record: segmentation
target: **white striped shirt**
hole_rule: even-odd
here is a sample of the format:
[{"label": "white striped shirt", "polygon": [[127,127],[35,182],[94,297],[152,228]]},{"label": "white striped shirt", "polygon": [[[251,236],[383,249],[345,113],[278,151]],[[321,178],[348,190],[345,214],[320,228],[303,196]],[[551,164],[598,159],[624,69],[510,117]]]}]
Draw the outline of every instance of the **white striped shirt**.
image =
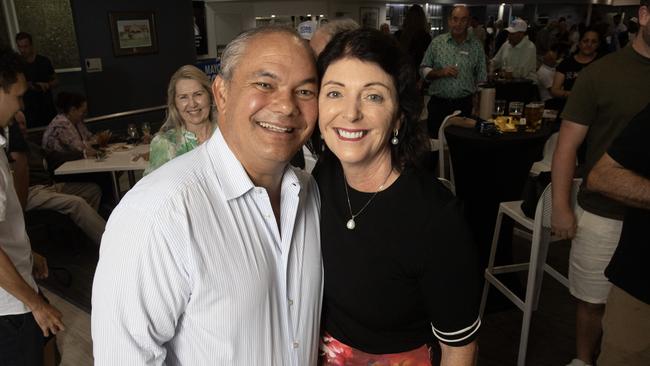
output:
[{"label": "white striped shirt", "polygon": [[322,269],[319,226],[320,203],[316,184],[308,174],[293,168],[286,169],[282,180],[280,230],[277,225],[266,190],[254,185],[227,145],[220,131],[216,130],[212,138],[198,148],[171,161],[143,179],[125,196],[110,218],[101,245],[100,258],[93,285],[92,335],[95,365],[284,365],[303,366],[316,364],[322,292]]}]

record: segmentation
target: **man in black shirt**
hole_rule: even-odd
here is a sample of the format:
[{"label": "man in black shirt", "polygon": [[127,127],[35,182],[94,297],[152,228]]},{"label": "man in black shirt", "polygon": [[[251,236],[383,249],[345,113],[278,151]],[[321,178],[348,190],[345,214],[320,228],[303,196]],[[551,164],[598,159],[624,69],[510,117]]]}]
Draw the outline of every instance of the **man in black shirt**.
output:
[{"label": "man in black shirt", "polygon": [[603,323],[603,335],[601,355],[598,360],[598,366],[619,365],[650,365],[650,277],[650,232],[647,227],[650,222],[650,145],[646,142],[650,135],[650,104],[637,115],[613,143],[588,176],[588,188],[624,203],[628,206],[618,246],[605,272],[606,276],[613,285],[608,298]]},{"label": "man in black shirt", "polygon": [[57,84],[57,80],[55,72],[51,62],[47,57],[36,54],[31,35],[25,32],[21,32],[16,35],[16,43],[20,53],[26,61],[25,75],[29,88],[24,97],[24,110],[28,128],[46,126],[53,118],[56,114],[56,109],[54,105],[51,89]]}]

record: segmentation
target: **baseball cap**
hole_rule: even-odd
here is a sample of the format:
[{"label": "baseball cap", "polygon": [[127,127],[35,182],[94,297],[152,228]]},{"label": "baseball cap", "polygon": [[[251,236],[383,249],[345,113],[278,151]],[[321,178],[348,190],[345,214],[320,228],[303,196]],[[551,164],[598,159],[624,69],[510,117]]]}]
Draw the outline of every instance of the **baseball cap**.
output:
[{"label": "baseball cap", "polygon": [[527,23],[522,19],[520,18],[516,18],[511,22],[509,27],[505,28],[509,33],[522,32],[526,32],[528,27]]}]

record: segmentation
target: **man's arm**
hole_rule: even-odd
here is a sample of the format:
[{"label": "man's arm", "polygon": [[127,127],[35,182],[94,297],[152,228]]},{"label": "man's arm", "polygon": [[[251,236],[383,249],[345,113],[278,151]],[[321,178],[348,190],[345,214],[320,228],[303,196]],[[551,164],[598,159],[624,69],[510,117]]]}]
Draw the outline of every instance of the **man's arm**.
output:
[{"label": "man's arm", "polygon": [[91,325],[95,365],[138,365],[157,366],[165,364],[166,352],[165,344],[174,337],[179,320],[183,314],[191,292],[184,263],[185,254],[176,243],[170,243],[168,238],[169,224],[159,223],[161,215],[139,209],[124,199],[113,212],[102,238],[100,257],[93,283]]},{"label": "man's arm", "polygon": [[441,78],[450,77],[455,77],[458,73],[457,68],[451,66],[438,69],[434,68],[435,61],[434,58],[433,41],[432,41],[426,51],[421,62],[420,67],[420,71],[421,75],[424,79],[429,81]]},{"label": "man's arm", "polygon": [[576,153],[587,133],[589,127],[567,120],[563,120],[560,130],[558,139],[558,143],[553,156],[552,167],[552,229],[554,233],[564,239],[571,238],[575,235],[576,225],[576,219],[570,204],[572,181],[575,173]]},{"label": "man's arm", "polygon": [[48,336],[50,332],[55,335],[60,331],[66,330],[61,319],[62,315],[58,310],[46,302],[33,288],[29,286],[18,272],[6,253],[0,247],[0,287],[1,287],[27,306],[31,310],[36,321],[42,331],[44,336]]},{"label": "man's arm", "polygon": [[591,171],[587,180],[587,189],[598,192],[623,203],[629,206],[650,210],[650,179],[645,178],[628,169],[625,168],[612,158],[607,152]]},{"label": "man's arm", "polygon": [[466,345],[458,347],[453,347],[440,342],[439,342],[441,349],[441,361],[440,366],[471,366],[475,365],[478,347],[476,341],[473,341]]},{"label": "man's arm", "polygon": [[28,195],[29,179],[29,171],[28,158],[26,153],[22,152],[11,152],[10,154],[12,159],[14,160],[13,165],[13,173],[14,185],[18,198],[24,212],[26,207]]}]

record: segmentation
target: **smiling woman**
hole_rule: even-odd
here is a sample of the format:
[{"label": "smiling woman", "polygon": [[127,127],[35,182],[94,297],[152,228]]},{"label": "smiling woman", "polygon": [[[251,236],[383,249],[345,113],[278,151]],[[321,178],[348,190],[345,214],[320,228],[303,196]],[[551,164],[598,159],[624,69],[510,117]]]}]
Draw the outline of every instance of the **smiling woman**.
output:
[{"label": "smiling woman", "polygon": [[418,168],[418,160],[427,143],[423,129],[417,121],[421,107],[415,85],[415,75],[395,40],[377,30],[362,29],[337,35],[319,56],[318,67],[321,83],[319,99],[319,128],[328,148],[314,170],[321,194],[321,244],[325,278],[323,306],[324,333],[321,342],[321,365],[395,364],[430,365],[428,344],[435,336],[441,344],[443,365],[472,365],[476,351],[475,340],[479,326],[478,311],[481,280],[477,269],[475,250],[456,200],[431,174]]},{"label": "smiling woman", "polygon": [[216,125],[216,114],[213,110],[212,103],[213,98],[208,77],[199,69],[190,65],[180,67],[172,76],[167,91],[167,116],[163,125],[152,141],[150,147],[150,155],[149,166],[145,171],[145,175],[156,169],[168,161],[193,149],[210,138]]}]

